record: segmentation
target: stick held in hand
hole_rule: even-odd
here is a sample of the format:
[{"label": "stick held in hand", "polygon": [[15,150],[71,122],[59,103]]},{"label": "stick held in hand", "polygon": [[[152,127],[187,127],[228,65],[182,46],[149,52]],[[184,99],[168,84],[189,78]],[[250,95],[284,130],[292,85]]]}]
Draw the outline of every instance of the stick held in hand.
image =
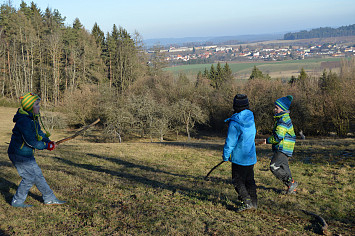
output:
[{"label": "stick held in hand", "polygon": [[[211,169],[205,177],[204,179],[207,180],[208,176],[219,166],[224,162],[226,161],[222,161],[219,163]],[[256,142],[255,145],[260,145],[264,143],[264,140],[263,140]]]},{"label": "stick held in hand", "polygon": [[226,161],[221,161],[221,162],[212,168],[205,177],[204,179],[207,180],[208,176],[219,166]]},{"label": "stick held in hand", "polygon": [[66,138],[60,140],[56,142],[56,145],[58,145],[65,142],[75,138],[76,137],[81,134],[88,129],[96,124],[100,121],[100,118],[97,119],[97,120],[90,124],[84,127],[80,130],[78,131],[73,135]]}]

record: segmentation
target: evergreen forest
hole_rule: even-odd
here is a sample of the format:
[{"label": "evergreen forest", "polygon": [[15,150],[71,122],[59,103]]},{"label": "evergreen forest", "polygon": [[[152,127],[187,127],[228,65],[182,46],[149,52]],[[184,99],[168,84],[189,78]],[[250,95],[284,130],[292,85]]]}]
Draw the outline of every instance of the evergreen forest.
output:
[{"label": "evergreen forest", "polygon": [[301,70],[299,76],[286,81],[277,78],[273,78],[254,67],[249,80],[244,83],[236,82],[227,63],[218,63],[217,67],[206,68],[204,72],[198,73],[193,81],[183,74],[176,76],[162,70],[166,66],[158,47],[149,56],[143,49],[142,38],[138,32],[130,33],[125,29],[113,23],[111,32],[104,33],[96,23],[90,30],[84,28],[79,19],[75,19],[71,26],[64,25],[65,19],[58,10],[40,9],[33,2],[29,5],[23,2],[17,10],[7,3],[0,6],[0,97],[1,105],[10,104],[18,104],[18,98],[27,91],[33,91],[42,98],[42,105],[46,111],[58,112],[65,115],[54,115],[45,121],[53,128],[59,128],[65,126],[77,127],[89,123],[99,117],[102,121],[103,141],[121,142],[135,137],[160,140],[177,139],[181,136],[189,138],[207,131],[223,135],[227,126],[223,121],[232,115],[233,98],[238,92],[247,94],[254,114],[259,135],[270,133],[273,125],[273,104],[277,98],[291,94],[294,98],[291,108],[291,115],[297,133],[301,131],[307,135],[328,135],[334,133],[339,136],[345,136],[354,131],[355,83],[355,58],[343,60],[340,72],[324,71],[322,77],[315,77]]},{"label": "evergreen forest", "polygon": [[288,33],[284,35],[284,40],[306,39],[315,38],[339,37],[348,36],[354,36],[355,34],[355,24],[351,24],[353,25],[346,26],[342,26],[338,28],[325,27],[321,27],[316,29],[308,30],[310,31],[304,30],[303,30],[299,32],[292,33]]}]

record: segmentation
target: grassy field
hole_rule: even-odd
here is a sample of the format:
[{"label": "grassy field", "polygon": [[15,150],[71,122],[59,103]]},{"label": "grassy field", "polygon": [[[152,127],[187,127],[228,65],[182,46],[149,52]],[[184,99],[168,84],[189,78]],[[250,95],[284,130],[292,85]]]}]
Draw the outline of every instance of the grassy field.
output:
[{"label": "grassy field", "polygon": [[[322,73],[324,68],[320,67],[322,62],[335,61],[340,61],[340,58],[324,58],[320,59],[316,59],[294,60],[283,61],[269,62],[228,62],[229,65],[236,79],[248,79],[255,64],[264,74],[269,74],[273,78],[289,78],[293,75],[297,77],[299,73],[302,68],[309,74],[318,76]],[[185,65],[166,68],[165,70],[169,71],[174,74],[185,73],[191,78],[196,78],[197,74],[199,71],[203,72],[205,68],[210,69],[212,64],[199,64],[197,65]],[[335,72],[339,69],[337,69],[331,71]],[[225,64],[223,62],[222,66]],[[216,67],[216,64],[213,65]]]},{"label": "grassy field", "polygon": [[[235,209],[240,205],[231,182],[231,168],[229,163],[223,164],[211,174],[209,181],[203,179],[211,168],[221,161],[223,139],[194,140],[190,142],[179,141],[158,143],[144,142],[136,142],[116,144],[90,142],[90,138],[81,137],[63,144],[53,151],[36,151],[36,159],[50,185],[59,199],[68,200],[68,204],[61,206],[43,206],[40,191],[33,187],[27,199],[27,204],[34,204],[33,208],[21,209],[11,207],[10,203],[20,181],[16,170],[8,159],[6,151],[12,127],[12,117],[16,109],[0,107],[1,120],[0,125],[0,235],[318,235],[320,231],[319,223],[314,217],[301,211],[306,210],[322,216],[329,225],[328,230],[335,235],[355,235],[354,197],[355,159],[354,155],[355,145],[354,139],[309,139],[297,142],[295,157],[290,160],[291,169],[295,178],[300,184],[298,193],[294,195],[282,195],[283,185],[272,176],[269,167],[270,146],[257,146],[258,162],[255,167],[255,178],[257,183],[259,206],[256,211],[236,213]],[[57,140],[69,134],[66,130],[53,131],[53,139]]]}]

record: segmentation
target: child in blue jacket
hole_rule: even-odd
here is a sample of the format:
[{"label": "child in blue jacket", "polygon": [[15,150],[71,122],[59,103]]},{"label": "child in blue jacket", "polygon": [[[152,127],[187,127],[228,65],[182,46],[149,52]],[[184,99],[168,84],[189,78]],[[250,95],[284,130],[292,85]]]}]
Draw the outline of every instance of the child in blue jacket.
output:
[{"label": "child in blue jacket", "polygon": [[253,168],[257,161],[256,155],[255,142],[256,131],[253,112],[249,110],[249,102],[247,96],[243,94],[237,94],[234,99],[233,104],[233,108],[235,112],[230,119],[225,120],[225,122],[229,122],[228,132],[223,151],[223,161],[232,161],[232,181],[239,196],[238,197],[242,202],[242,206],[236,211],[240,212],[249,209],[257,209],[257,199],[256,186],[254,178],[254,172]]},{"label": "child in blue jacket", "polygon": [[63,204],[66,202],[57,199],[45,179],[39,166],[38,166],[34,157],[34,153],[35,149],[41,150],[45,149],[54,150],[56,146],[55,142],[51,141],[49,138],[49,133],[44,134],[41,129],[39,122],[40,118],[40,100],[39,96],[30,92],[21,97],[21,108],[19,108],[13,119],[15,123],[12,133],[10,144],[8,150],[8,154],[10,159],[16,168],[19,174],[23,178],[12,200],[11,205],[15,207],[30,207],[33,205],[28,205],[24,203],[30,190],[34,184],[42,194],[45,205],[56,205]]}]

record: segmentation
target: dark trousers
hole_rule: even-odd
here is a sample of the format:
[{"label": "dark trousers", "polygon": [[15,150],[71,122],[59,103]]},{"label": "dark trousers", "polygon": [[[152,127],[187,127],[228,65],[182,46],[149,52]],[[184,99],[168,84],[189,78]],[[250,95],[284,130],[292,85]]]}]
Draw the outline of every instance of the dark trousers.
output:
[{"label": "dark trousers", "polygon": [[244,202],[247,200],[251,200],[252,202],[256,204],[257,203],[257,199],[256,186],[254,178],[254,171],[253,169],[254,165],[248,166],[243,166],[233,163],[232,164],[232,179],[234,187],[238,194],[240,199]]},{"label": "dark trousers", "polygon": [[273,158],[271,159],[270,168],[271,172],[275,175],[275,177],[282,181],[285,185],[289,186],[290,181],[292,178],[292,177],[288,162],[288,157],[284,154],[280,152],[274,152]]}]

